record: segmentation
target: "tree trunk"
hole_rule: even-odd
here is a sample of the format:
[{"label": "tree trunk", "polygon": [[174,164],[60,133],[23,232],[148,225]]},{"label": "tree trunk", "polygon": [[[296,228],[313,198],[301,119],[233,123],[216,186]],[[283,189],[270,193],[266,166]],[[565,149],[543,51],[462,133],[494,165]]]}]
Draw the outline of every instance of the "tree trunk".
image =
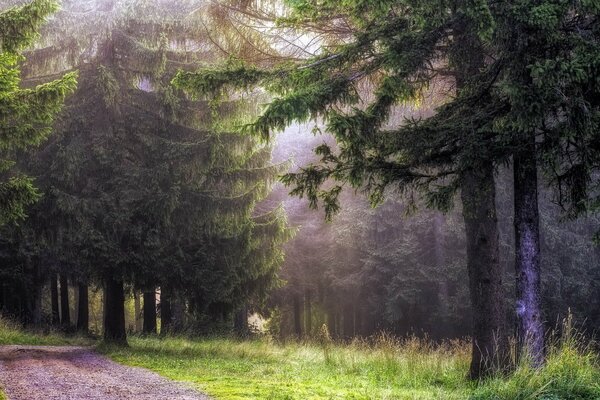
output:
[{"label": "tree trunk", "polygon": [[155,290],[143,292],[143,334],[157,334],[157,327],[156,322],[157,318],[156,307],[156,294]]},{"label": "tree trunk", "polygon": [[248,308],[245,303],[235,314],[234,319],[234,333],[240,337],[247,337],[250,332],[248,322]]},{"label": "tree trunk", "polygon": [[329,311],[327,314],[327,327],[331,338],[335,338],[337,337],[336,326],[336,315],[334,311]]},{"label": "tree trunk", "polygon": [[123,282],[110,276],[105,278],[104,287],[104,341],[121,345],[127,345],[127,340],[125,323],[124,294]]},{"label": "tree trunk", "polygon": [[473,379],[478,379],[496,371],[504,369],[508,362],[508,340],[505,329],[505,319],[504,294],[502,284],[502,271],[499,261],[498,234],[495,201],[494,170],[492,165],[482,166],[464,174],[461,192],[467,243],[467,263],[473,319],[472,336],[472,357],[469,375]]},{"label": "tree trunk", "polygon": [[302,303],[298,294],[294,294],[293,301],[294,331],[297,338],[301,338],[303,334],[302,317]]},{"label": "tree trunk", "polygon": [[354,306],[350,303],[344,306],[343,315],[343,335],[345,339],[349,340],[354,337]]},{"label": "tree trunk", "polygon": [[59,304],[59,300],[57,278],[57,274],[51,272],[50,277],[50,281],[51,303],[51,322],[53,325],[57,325],[60,323]]},{"label": "tree trunk", "polygon": [[186,310],[185,304],[179,296],[173,295],[171,297],[172,323],[171,328],[172,332],[182,332],[186,327],[186,318],[185,320]]},{"label": "tree trunk", "polygon": [[40,269],[39,260],[35,259],[34,262],[34,278],[33,282],[34,286],[33,291],[33,297],[32,324],[37,327],[40,327],[42,323],[42,291],[43,281],[41,277],[41,273]]},{"label": "tree trunk", "polygon": [[305,293],[305,319],[306,333],[309,338],[312,334],[312,317],[313,319],[312,310],[312,294],[310,289],[307,289]]},{"label": "tree trunk", "polygon": [[60,281],[60,299],[61,307],[60,305],[61,317],[61,325],[65,328],[69,328],[71,324],[70,317],[69,295],[68,288],[68,280],[66,275],[60,273],[59,277]]},{"label": "tree trunk", "polygon": [[79,283],[78,288],[78,304],[77,325],[77,329],[79,332],[87,334],[89,331],[89,292],[87,284],[83,283]]},{"label": "tree trunk", "polygon": [[6,285],[3,281],[1,284],[0,282],[0,317],[3,313],[5,308],[6,298]]},{"label": "tree trunk", "polygon": [[167,334],[171,329],[173,320],[171,305],[171,294],[166,287],[161,287],[160,305],[161,325],[160,334],[163,335]]},{"label": "tree trunk", "polygon": [[514,154],[514,217],[515,239],[516,309],[518,321],[518,336],[520,348],[524,355],[528,356],[535,367],[541,366],[544,361],[544,332],[541,308],[541,281],[539,221],[537,182],[537,166],[535,152],[535,139],[533,135],[526,147]]},{"label": "tree trunk", "polygon": [[137,290],[133,290],[134,302],[134,317],[135,331],[138,332],[142,332],[143,326],[143,321],[141,308],[141,304],[140,295]]}]

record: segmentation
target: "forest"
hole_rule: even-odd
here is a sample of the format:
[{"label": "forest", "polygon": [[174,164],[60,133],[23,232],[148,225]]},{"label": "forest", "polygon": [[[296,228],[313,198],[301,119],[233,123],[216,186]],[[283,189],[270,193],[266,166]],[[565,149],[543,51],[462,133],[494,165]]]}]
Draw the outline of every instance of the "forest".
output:
[{"label": "forest", "polygon": [[[600,399],[600,161],[600,0],[61,0],[0,0],[0,399],[540,399]],[[34,375],[43,382],[31,387]]]}]

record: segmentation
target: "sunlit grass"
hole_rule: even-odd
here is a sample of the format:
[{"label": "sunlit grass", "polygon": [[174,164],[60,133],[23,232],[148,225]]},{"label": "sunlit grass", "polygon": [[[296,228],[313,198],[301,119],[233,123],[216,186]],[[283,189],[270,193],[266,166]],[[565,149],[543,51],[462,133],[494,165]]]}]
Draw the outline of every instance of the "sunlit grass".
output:
[{"label": "sunlit grass", "polygon": [[449,343],[445,345],[434,347],[424,341],[413,339],[400,342],[385,337],[371,345],[359,341],[348,345],[297,343],[278,344],[265,340],[242,341],[220,338],[196,340],[177,338],[158,339],[146,338],[131,338],[129,349],[101,348],[113,358],[122,363],[149,368],[173,379],[191,382],[218,399],[465,399],[472,389],[472,384],[465,379],[468,362],[468,347],[463,343]]},{"label": "sunlit grass", "polygon": [[566,321],[562,337],[551,338],[545,365],[540,369],[531,368],[529,363],[525,361],[511,374],[509,378],[499,377],[487,380],[477,388],[470,398],[474,400],[526,400],[530,399],[549,400],[600,400],[600,366],[597,352],[594,349],[594,344],[584,339],[581,335],[571,328],[571,321]]},{"label": "sunlit grass", "polygon": [[469,346],[464,342],[450,342],[437,346],[419,339],[397,340],[384,336],[373,343],[357,342],[347,345],[334,344],[294,343],[279,344],[266,340],[242,341],[221,338],[192,340],[181,338],[131,338],[129,349],[105,348],[100,349],[121,363],[149,368],[170,378],[194,383],[197,387],[221,400],[256,399],[336,399],[385,400],[398,399],[547,400],[600,400],[600,371],[597,354],[588,343],[576,335],[568,335],[551,343],[546,365],[538,370],[530,368],[525,362],[511,374],[488,379],[477,384],[466,379],[469,357]]},{"label": "sunlit grass", "polygon": [[[539,370],[532,369],[524,363],[508,376],[491,378],[477,384],[466,379],[469,359],[469,347],[466,342],[456,341],[435,345],[425,340],[414,338],[399,340],[384,335],[370,342],[358,341],[348,344],[336,344],[329,341],[276,343],[268,339],[242,340],[227,338],[182,338],[130,337],[128,349],[99,344],[97,349],[120,363],[151,369],[171,379],[192,383],[218,400],[262,399],[285,400],[310,399],[392,400],[411,399],[532,400],[600,400],[600,371],[597,354],[591,344],[568,328],[561,339],[554,340],[549,348],[547,363]],[[0,344],[43,344],[47,345],[90,344],[89,339],[63,337],[55,333],[45,335],[23,332],[15,325],[0,321]]]}]

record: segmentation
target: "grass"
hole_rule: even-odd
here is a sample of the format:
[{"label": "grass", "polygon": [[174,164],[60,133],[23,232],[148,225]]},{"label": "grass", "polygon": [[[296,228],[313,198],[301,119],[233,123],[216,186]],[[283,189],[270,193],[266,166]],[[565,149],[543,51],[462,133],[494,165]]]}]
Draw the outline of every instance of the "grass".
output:
[{"label": "grass", "polygon": [[[74,335],[65,335],[57,331],[26,331],[22,329],[17,325],[5,319],[0,318],[0,345],[20,344],[21,345],[53,345],[57,346],[64,345],[74,345],[89,346],[95,343],[92,338]],[[1,396],[0,400],[4,400]]]},{"label": "grass", "polygon": [[282,345],[265,340],[242,341],[220,338],[197,340],[178,338],[159,339],[145,338],[131,338],[129,348],[102,348],[101,350],[118,362],[152,369],[170,378],[194,383],[201,389],[219,399],[275,399],[279,400],[306,399],[465,399],[472,388],[465,378],[468,362],[468,348],[462,343],[450,344],[434,348],[428,343],[415,339],[399,342],[386,337],[373,346],[358,342],[348,345],[290,343]]},{"label": "grass", "polygon": [[[313,399],[334,400],[338,399],[361,400],[441,399],[504,400],[600,400],[600,367],[597,354],[580,336],[572,334],[567,332],[562,339],[552,341],[545,366],[537,371],[523,363],[509,376],[500,376],[488,379],[477,384],[466,379],[469,357],[469,345],[464,342],[449,342],[439,346],[414,338],[399,340],[384,335],[372,343],[356,341],[347,345],[336,344],[326,341],[322,343],[276,343],[267,339],[243,340],[224,338],[210,338],[194,339],[171,337],[162,339],[130,337],[128,349],[99,344],[97,349],[120,363],[148,368],[174,380],[189,382],[219,400],[263,399],[280,400]],[[13,326],[0,323],[0,344],[81,344],[81,338],[64,338],[56,334],[42,335],[21,332]]]},{"label": "grass", "polygon": [[344,346],[329,345],[326,349],[318,345],[293,343],[278,345],[265,340],[239,341],[228,339],[192,340],[171,338],[166,340],[150,339],[132,339],[130,349],[112,349],[107,352],[116,360],[127,364],[147,367],[174,379],[189,381],[198,384],[202,389],[220,399],[397,399],[401,398],[420,399],[438,398],[459,399],[466,396],[464,374],[468,359],[463,347],[453,348],[449,346],[436,349],[424,349],[421,341],[413,340],[401,346],[378,345],[370,346],[360,343]]}]

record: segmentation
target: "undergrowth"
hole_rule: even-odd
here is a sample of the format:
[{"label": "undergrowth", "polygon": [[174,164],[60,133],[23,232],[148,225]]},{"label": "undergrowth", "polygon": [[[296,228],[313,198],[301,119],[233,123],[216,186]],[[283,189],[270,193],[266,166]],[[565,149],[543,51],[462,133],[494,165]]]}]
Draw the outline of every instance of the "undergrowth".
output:
[{"label": "undergrowth", "polygon": [[[200,389],[220,400],[263,399],[283,400],[310,399],[391,400],[412,399],[529,400],[600,400],[600,371],[598,355],[593,344],[566,324],[561,335],[555,335],[549,344],[547,362],[541,369],[533,369],[524,361],[508,375],[493,377],[477,383],[466,379],[469,363],[470,345],[465,341],[449,341],[439,344],[414,337],[401,340],[385,334],[369,341],[357,340],[347,344],[335,343],[326,335],[321,335],[316,341],[279,343],[266,337],[252,340],[242,340],[220,337],[191,339],[182,337],[130,337],[128,348],[97,344],[97,349],[120,363],[148,368],[174,380],[190,382]],[[42,334],[23,331],[13,324],[0,320],[0,344],[42,344],[47,345],[90,344],[90,339],[62,336],[57,333]]]}]

